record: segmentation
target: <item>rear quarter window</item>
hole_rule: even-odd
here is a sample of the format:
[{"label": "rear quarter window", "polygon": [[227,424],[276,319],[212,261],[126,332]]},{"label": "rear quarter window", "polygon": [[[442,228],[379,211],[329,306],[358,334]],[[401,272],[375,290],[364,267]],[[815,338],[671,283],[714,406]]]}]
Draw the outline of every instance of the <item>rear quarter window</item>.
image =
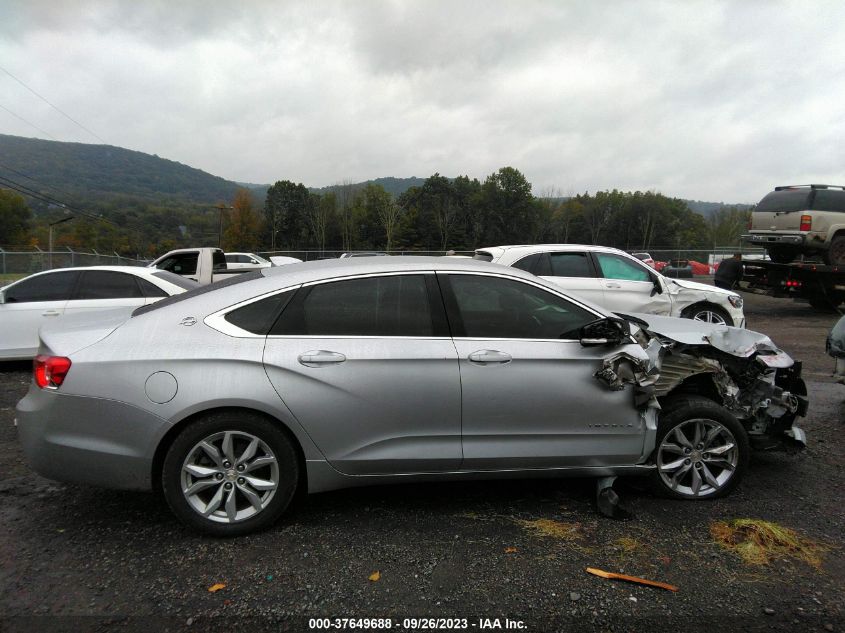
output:
[{"label": "rear quarter window", "polygon": [[815,190],[815,196],[812,203],[812,210],[839,212],[845,212],[845,191],[841,190],[821,189]]}]

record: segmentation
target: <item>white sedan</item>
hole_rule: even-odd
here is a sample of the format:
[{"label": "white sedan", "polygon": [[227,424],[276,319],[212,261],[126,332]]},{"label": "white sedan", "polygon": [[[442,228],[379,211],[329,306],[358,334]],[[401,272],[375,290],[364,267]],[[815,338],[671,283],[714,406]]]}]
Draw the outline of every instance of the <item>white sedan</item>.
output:
[{"label": "white sedan", "polygon": [[241,252],[226,252],[225,257],[228,269],[247,268],[255,269],[262,268],[268,268],[272,266],[272,263],[266,259],[253,253]]},{"label": "white sedan", "polygon": [[36,355],[38,346],[38,331],[41,325],[66,315],[113,308],[142,306],[196,287],[196,283],[167,271],[131,266],[97,266],[57,269],[34,274],[0,289],[0,360],[30,359]]},{"label": "white sedan", "polygon": [[474,258],[517,268],[527,271],[614,312],[651,314],[678,317],[745,328],[742,297],[735,292],[696,282],[666,277],[648,266],[642,261],[618,249],[602,246],[574,244],[541,244],[491,247],[476,250]]}]

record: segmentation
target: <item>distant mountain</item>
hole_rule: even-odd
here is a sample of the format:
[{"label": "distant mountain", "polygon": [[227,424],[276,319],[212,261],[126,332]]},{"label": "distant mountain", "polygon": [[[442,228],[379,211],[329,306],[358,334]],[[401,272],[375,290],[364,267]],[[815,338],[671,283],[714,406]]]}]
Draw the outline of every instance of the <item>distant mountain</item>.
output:
[{"label": "distant mountain", "polygon": [[696,200],[684,200],[692,211],[696,212],[708,218],[714,211],[724,207],[734,207],[738,209],[751,209],[754,205],[738,203],[708,202]]},{"label": "distant mountain", "polygon": [[[0,175],[34,189],[46,192],[45,185],[75,196],[95,198],[103,194],[117,194],[152,200],[169,199],[211,204],[221,201],[231,201],[240,185],[236,183],[180,163],[144,153],[113,146],[49,141],[0,134]],[[58,196],[54,189],[50,195]]]},{"label": "distant mountain", "polygon": [[[396,198],[412,187],[419,187],[423,185],[426,179],[415,177],[404,178],[388,177],[383,177],[352,184],[353,190],[361,189],[371,184],[379,185]],[[340,185],[331,185],[319,188],[310,187],[309,191],[322,195],[334,191],[340,187]]]},{"label": "distant mountain", "polygon": [[[63,191],[76,199],[91,202],[99,198],[117,196],[137,198],[153,202],[169,201],[208,204],[232,200],[238,188],[245,187],[254,193],[258,207],[262,206],[269,185],[230,181],[184,164],[157,156],[113,146],[51,141],[0,134],[0,176],[61,199]],[[370,184],[380,185],[396,198],[412,187],[422,186],[426,179],[417,177],[381,177],[352,184],[353,189],[358,190]],[[705,216],[722,207],[749,208],[753,205],[685,200],[691,209]],[[314,193],[323,194],[335,190],[339,185],[309,188]]]}]

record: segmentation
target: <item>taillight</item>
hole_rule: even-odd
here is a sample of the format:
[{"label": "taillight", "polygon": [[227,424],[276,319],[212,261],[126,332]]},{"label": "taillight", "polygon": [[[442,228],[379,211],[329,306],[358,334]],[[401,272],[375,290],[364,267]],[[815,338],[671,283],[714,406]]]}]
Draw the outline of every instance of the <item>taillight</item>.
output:
[{"label": "taillight", "polygon": [[802,215],[800,219],[800,223],[799,230],[802,231],[810,231],[812,226],[812,216],[808,215]]},{"label": "taillight", "polygon": [[62,384],[71,366],[71,360],[65,357],[61,357],[42,355],[37,355],[33,362],[33,371],[35,381],[39,388],[56,389]]}]

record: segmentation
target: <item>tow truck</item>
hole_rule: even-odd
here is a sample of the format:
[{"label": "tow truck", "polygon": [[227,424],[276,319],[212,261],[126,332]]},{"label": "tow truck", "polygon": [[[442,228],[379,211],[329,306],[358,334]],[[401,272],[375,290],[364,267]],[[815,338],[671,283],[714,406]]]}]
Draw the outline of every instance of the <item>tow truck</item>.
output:
[{"label": "tow truck", "polygon": [[761,260],[743,260],[743,276],[738,285],[738,289],[747,292],[778,297],[787,297],[808,302],[815,310],[825,312],[836,311],[845,299],[845,266],[833,265],[810,261],[797,261],[787,264]]}]

